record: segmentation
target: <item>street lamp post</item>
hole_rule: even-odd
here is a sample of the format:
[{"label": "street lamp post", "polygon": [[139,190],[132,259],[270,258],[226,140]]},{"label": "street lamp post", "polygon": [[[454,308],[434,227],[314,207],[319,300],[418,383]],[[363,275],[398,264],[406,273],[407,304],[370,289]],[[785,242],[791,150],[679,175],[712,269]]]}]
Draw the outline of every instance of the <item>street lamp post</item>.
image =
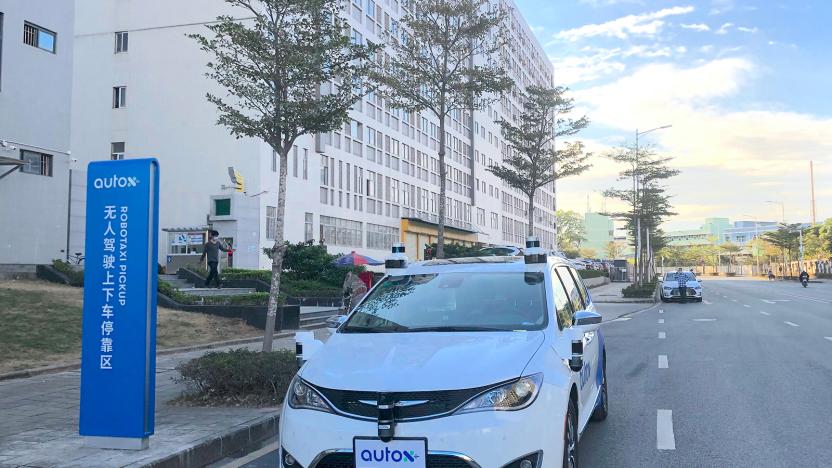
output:
[{"label": "street lamp post", "polygon": [[663,126],[654,128],[644,131],[640,131],[636,128],[635,139],[635,169],[633,175],[634,217],[635,215],[636,239],[635,266],[635,282],[640,285],[641,276],[640,271],[643,261],[641,243],[641,218],[640,213],[636,212],[639,200],[639,189],[640,185],[639,176],[639,137],[655,131],[669,128],[673,125],[665,125]]}]

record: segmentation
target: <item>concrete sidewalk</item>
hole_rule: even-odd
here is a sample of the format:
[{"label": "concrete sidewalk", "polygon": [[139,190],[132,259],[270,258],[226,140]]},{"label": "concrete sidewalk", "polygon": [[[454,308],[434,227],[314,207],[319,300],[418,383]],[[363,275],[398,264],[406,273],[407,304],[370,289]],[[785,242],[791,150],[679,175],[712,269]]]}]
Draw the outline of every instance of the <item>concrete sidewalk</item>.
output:
[{"label": "concrete sidewalk", "polygon": [[653,303],[655,302],[654,298],[624,298],[621,291],[632,283],[626,282],[613,282],[591,289],[590,292],[593,302],[598,303]]},{"label": "concrete sidewalk", "polygon": [[[78,429],[80,372],[76,370],[27,378],[0,381],[0,467],[129,467],[147,466],[162,467],[201,466],[253,445],[274,435],[277,428],[278,408],[210,407],[185,407],[168,405],[170,400],[180,395],[185,387],[172,381],[179,374],[175,369],[177,363],[203,355],[207,350],[157,357],[155,433],[150,439],[150,449],[142,451],[122,451],[84,448]],[[294,349],[294,339],[290,337],[275,340],[275,348]],[[260,342],[232,347],[260,348]],[[327,336],[327,331],[317,331],[316,335]]]}]

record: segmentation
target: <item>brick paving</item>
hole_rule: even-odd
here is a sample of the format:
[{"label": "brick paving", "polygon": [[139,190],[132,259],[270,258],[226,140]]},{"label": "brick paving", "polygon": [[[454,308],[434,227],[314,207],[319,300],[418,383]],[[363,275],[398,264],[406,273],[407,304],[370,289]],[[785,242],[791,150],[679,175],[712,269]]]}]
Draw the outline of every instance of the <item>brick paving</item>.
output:
[{"label": "brick paving", "polygon": [[[172,379],[178,375],[175,368],[179,362],[199,356],[209,351],[203,350],[157,358],[155,432],[150,438],[150,448],[142,451],[127,451],[86,448],[78,432],[80,371],[70,371],[21,379],[0,381],[0,467],[110,467],[141,466],[173,455],[205,441],[222,436],[238,426],[250,424],[278,412],[278,408],[202,407],[185,407],[168,405],[170,400],[180,395],[185,387]],[[275,348],[295,349],[293,337],[275,340]],[[234,347],[261,348],[259,343]],[[318,331],[321,337],[327,336],[325,331]]]}]

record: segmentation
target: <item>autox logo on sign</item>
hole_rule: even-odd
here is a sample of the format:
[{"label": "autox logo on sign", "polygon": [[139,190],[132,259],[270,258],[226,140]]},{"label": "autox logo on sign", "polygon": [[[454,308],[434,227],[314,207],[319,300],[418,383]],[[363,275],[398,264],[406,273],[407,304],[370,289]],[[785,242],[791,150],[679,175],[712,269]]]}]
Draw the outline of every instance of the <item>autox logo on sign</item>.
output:
[{"label": "autox logo on sign", "polygon": [[113,176],[104,178],[96,178],[93,184],[96,189],[106,189],[119,188],[136,187],[140,181],[135,177],[124,177],[116,175]]},{"label": "autox logo on sign", "polygon": [[361,460],[368,462],[373,461],[378,462],[411,463],[416,461],[416,459],[420,457],[412,450],[391,450],[388,446],[383,449],[376,449],[372,450],[366,449],[361,451],[359,455]]}]

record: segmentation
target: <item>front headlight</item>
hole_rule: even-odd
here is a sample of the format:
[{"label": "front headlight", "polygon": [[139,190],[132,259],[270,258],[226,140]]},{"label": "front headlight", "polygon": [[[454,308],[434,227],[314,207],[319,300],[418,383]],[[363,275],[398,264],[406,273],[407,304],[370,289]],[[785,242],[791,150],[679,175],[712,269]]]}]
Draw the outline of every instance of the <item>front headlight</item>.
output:
[{"label": "front headlight", "polygon": [[334,413],[332,409],[319,392],[296,376],[290,385],[289,389],[288,402],[290,407],[296,409],[308,409]]},{"label": "front headlight", "polygon": [[543,374],[540,373],[524,377],[515,381],[492,388],[475,397],[463,406],[457,413],[458,414],[481,411],[498,410],[506,411],[517,410],[525,408],[533,402],[537,395],[542,385],[543,379]]}]

